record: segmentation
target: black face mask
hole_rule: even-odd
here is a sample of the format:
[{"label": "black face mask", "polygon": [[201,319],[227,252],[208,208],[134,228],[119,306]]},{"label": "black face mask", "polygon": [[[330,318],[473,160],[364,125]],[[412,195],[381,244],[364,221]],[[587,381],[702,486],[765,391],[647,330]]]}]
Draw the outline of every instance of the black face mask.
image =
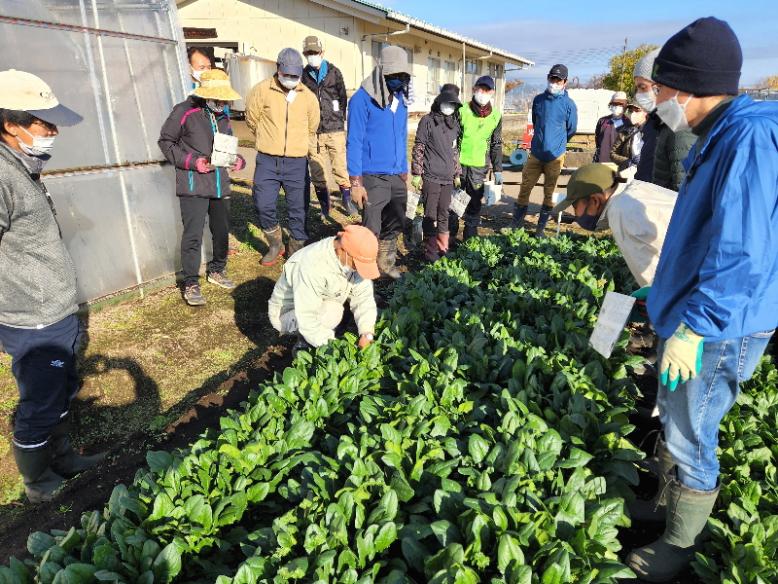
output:
[{"label": "black face mask", "polygon": [[385,82],[389,90],[393,93],[400,91],[405,91],[408,85],[410,80],[409,76],[402,74],[396,75],[389,75],[385,76]]},{"label": "black face mask", "polygon": [[577,218],[576,221],[581,228],[591,231],[595,231],[596,227],[599,222],[602,213],[596,215],[592,215],[586,214],[582,216]]}]

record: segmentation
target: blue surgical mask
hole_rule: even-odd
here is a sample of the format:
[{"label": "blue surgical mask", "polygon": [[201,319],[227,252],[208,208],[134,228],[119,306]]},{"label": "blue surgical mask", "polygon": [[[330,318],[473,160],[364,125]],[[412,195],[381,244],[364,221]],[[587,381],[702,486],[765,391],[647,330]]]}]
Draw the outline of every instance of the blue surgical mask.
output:
[{"label": "blue surgical mask", "polygon": [[385,78],[385,81],[388,88],[393,94],[404,89],[405,85],[404,81],[399,78]]},{"label": "blue surgical mask", "polygon": [[586,214],[582,216],[577,218],[576,221],[581,228],[591,231],[595,231],[600,218],[600,214],[596,215],[590,215]]}]

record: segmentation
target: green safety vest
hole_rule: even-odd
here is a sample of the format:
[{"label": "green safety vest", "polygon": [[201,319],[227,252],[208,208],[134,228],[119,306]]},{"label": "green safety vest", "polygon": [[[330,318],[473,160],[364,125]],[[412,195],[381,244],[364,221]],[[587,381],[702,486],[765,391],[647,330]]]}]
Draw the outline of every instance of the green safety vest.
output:
[{"label": "green safety vest", "polygon": [[502,118],[500,112],[494,107],[488,117],[479,117],[472,110],[469,104],[465,104],[459,109],[462,128],[462,134],[460,154],[460,162],[462,166],[477,167],[486,166],[487,154],[492,134]]}]

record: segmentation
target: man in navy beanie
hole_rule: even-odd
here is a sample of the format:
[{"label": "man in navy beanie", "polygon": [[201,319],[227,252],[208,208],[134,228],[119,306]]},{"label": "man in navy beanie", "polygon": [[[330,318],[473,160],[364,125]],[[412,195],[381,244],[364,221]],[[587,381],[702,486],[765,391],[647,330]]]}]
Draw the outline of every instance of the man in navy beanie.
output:
[{"label": "man in navy beanie", "polygon": [[674,132],[690,128],[698,138],[685,162],[687,173],[677,199],[647,303],[649,316],[659,336],[660,379],[657,403],[665,437],[658,445],[660,489],[651,504],[638,501],[631,509],[633,520],[665,521],[665,532],[657,541],[631,552],[626,562],[644,581],[663,582],[673,579],[693,558],[719,491],[718,426],[737,398],[740,383],[752,377],[778,322],[778,103],[758,102],[737,93],[743,57],[738,39],[727,23],[710,16],[693,22],[668,40],[655,60],[651,79],[658,85],[657,114]]}]

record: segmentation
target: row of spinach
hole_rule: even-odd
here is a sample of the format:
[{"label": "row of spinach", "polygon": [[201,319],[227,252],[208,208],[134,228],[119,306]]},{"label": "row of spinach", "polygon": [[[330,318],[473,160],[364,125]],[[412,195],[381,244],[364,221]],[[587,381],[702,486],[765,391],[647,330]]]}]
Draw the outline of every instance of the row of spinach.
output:
[{"label": "row of spinach", "polygon": [[638,479],[634,463],[642,456],[627,439],[635,389],[627,371],[634,362],[621,342],[607,362],[593,352],[587,342],[602,297],[609,288],[628,289],[632,282],[615,246],[607,240],[569,238],[537,240],[518,232],[466,243],[457,254],[408,277],[397,287],[377,341],[363,352],[356,349],[352,338],[336,341],[312,354],[301,352],[290,368],[256,390],[240,412],[231,412],[185,452],[152,452],[130,487],[117,487],[104,511],[84,514],[81,526],[68,532],[34,533],[27,543],[32,557],[0,568],[0,582],[235,582],[494,582],[609,582],[632,575],[618,560],[618,528],[629,525],[622,502]]}]

